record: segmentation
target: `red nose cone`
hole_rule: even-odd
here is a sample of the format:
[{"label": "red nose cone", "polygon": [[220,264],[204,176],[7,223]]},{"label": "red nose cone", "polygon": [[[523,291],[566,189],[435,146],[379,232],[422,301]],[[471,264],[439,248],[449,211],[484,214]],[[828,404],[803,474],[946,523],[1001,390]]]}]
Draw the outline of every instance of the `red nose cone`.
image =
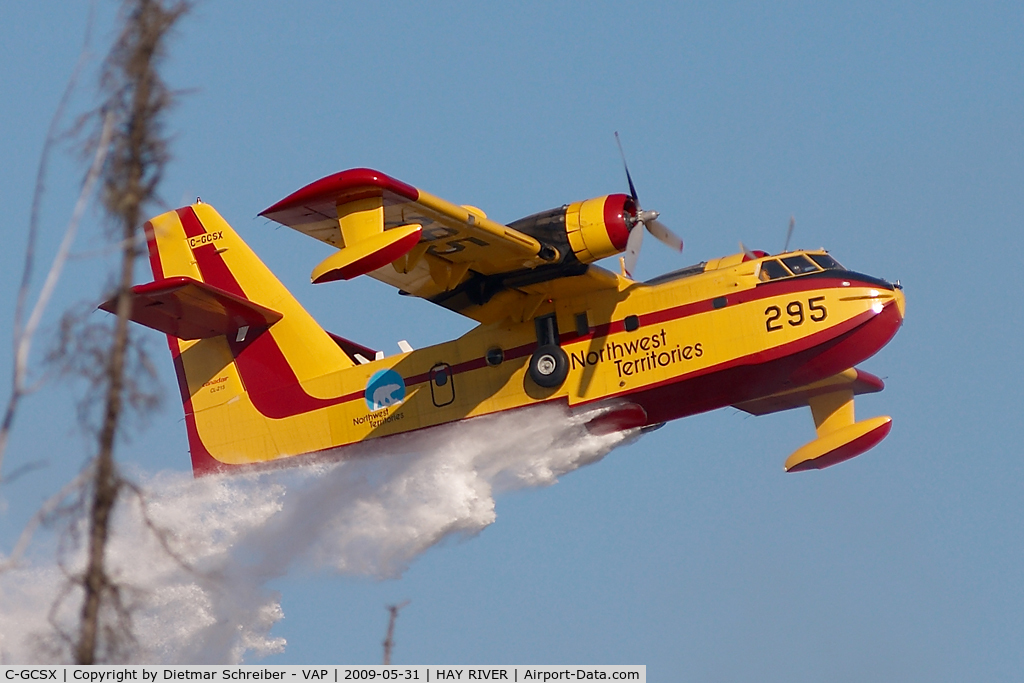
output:
[{"label": "red nose cone", "polygon": [[634,223],[637,212],[635,202],[626,194],[614,194],[606,197],[604,207],[604,220],[609,239],[617,251],[625,250],[628,239],[630,228]]}]

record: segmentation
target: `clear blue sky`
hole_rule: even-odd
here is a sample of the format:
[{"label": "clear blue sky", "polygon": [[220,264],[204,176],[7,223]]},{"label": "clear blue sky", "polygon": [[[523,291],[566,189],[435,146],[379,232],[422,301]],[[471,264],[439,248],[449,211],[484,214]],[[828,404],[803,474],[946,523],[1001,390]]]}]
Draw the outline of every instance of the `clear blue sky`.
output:
[{"label": "clear blue sky", "polygon": [[[465,332],[468,323],[425,302],[405,300],[375,281],[308,285],[309,270],[325,256],[324,246],[254,216],[310,180],[347,167],[371,166],[454,202],[474,204],[499,221],[625,188],[612,131],[620,130],[641,199],[685,238],[682,260],[650,240],[641,259],[640,277],[736,251],[738,239],[755,249],[781,250],[789,215],[797,217],[796,246],[825,247],[850,268],[904,282],[908,320],[893,342],[863,367],[887,380],[885,392],[858,400],[859,416],[893,415],[893,433],[874,451],[824,472],[787,475],[781,468],[786,455],[813,436],[811,417],[801,412],[756,419],[730,409],[676,422],[551,485],[497,496],[496,521],[474,537],[450,539],[413,560],[401,578],[382,580],[296,565],[271,583],[285,615],[270,632],[289,641],[273,663],[379,662],[388,604],[410,599],[397,624],[395,661],[406,663],[647,663],[650,680],[903,681],[1019,680],[1024,674],[1022,379],[1021,260],[1024,248],[1024,7],[1014,3],[562,3],[231,3],[206,0],[181,24],[166,65],[169,83],[186,91],[170,119],[174,158],[160,191],[171,207],[203,197],[229,220],[325,327],[391,353],[398,338],[420,347]],[[6,212],[5,248],[0,251],[0,320],[11,320],[36,167],[46,128],[82,45],[87,3],[5,3],[0,11],[0,192]],[[44,459],[47,465],[0,489],[0,548],[5,554],[38,504],[78,471],[86,454],[66,384],[51,383],[25,403],[4,470]],[[189,462],[172,369],[158,334],[149,333],[158,356],[167,405],[119,451],[119,459],[139,472],[187,471]],[[44,210],[44,251],[53,249],[73,200],[82,164],[67,153],[54,158]],[[102,259],[77,259],[62,282],[55,308],[98,294],[105,277]],[[101,2],[91,49],[101,55],[111,40],[112,4]],[[78,113],[91,104],[95,58],[74,102]],[[93,216],[76,247],[86,253],[101,244]],[[0,382],[9,380],[10,349],[0,348]]]}]

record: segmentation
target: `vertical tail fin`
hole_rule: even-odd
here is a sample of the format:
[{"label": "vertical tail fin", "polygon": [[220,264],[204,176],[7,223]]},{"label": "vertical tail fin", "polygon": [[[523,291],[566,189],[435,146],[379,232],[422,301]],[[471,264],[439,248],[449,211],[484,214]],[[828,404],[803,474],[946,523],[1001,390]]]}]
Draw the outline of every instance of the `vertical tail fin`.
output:
[{"label": "vertical tail fin", "polygon": [[186,318],[195,307],[211,307],[212,297],[240,299],[281,316],[269,326],[252,330],[240,323],[233,332],[188,341],[168,334],[168,341],[174,361],[185,412],[194,472],[199,473],[221,468],[224,463],[240,463],[267,460],[292,453],[286,439],[269,427],[268,420],[279,419],[333,404],[336,399],[316,397],[306,384],[316,385],[315,379],[355,364],[304,309],[212,206],[199,203],[160,215],[145,225],[150,261],[156,283],[187,277],[210,287],[197,287],[204,296],[180,314]]}]

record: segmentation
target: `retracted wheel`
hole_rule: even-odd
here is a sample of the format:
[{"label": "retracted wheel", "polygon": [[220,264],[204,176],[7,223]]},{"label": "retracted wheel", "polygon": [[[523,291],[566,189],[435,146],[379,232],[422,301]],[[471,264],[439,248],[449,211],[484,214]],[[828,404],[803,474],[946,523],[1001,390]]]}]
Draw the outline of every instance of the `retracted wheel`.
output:
[{"label": "retracted wheel", "polygon": [[529,365],[529,374],[532,380],[538,385],[545,388],[552,388],[560,386],[565,380],[567,376],[569,363],[567,354],[557,345],[545,344],[538,347],[531,357]]}]

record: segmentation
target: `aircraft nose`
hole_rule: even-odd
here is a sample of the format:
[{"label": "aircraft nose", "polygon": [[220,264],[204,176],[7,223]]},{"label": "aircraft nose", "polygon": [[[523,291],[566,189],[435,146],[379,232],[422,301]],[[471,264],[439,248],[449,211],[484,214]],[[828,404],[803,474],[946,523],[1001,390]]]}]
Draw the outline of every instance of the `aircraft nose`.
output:
[{"label": "aircraft nose", "polygon": [[905,318],[905,296],[902,287],[896,286],[894,289],[895,298],[899,315],[901,320]]}]

